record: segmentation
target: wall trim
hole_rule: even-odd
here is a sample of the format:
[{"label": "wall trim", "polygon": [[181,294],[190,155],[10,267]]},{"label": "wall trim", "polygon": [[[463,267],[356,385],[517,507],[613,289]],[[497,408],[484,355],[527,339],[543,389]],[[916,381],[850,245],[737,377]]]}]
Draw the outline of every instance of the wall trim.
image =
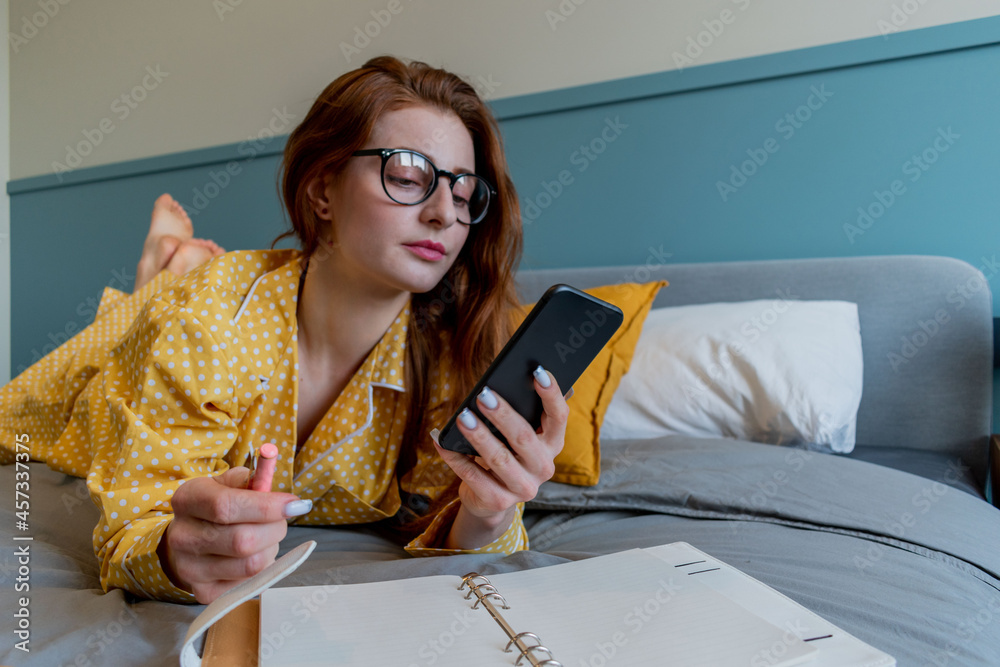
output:
[{"label": "wall trim", "polygon": [[[716,63],[694,66],[680,71],[674,70],[499,99],[489,102],[500,121],[646,98],[791,76],[1000,44],[1000,15],[890,34]],[[60,174],[48,174],[12,180],[7,183],[7,192],[11,195],[54,189],[81,184],[223,163],[245,158],[238,150],[244,142],[89,167]],[[281,155],[288,134],[273,139],[273,145],[255,154],[259,157]]]}]

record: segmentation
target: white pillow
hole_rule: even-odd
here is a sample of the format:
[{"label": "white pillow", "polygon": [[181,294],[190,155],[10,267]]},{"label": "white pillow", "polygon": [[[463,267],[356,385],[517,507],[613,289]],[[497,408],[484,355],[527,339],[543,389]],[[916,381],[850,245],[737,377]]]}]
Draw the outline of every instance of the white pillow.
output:
[{"label": "white pillow", "polygon": [[856,417],[862,393],[863,365],[857,304],[839,301],[801,301],[778,299],[651,309],[646,319],[628,373],[624,375],[606,413],[600,433],[601,439],[646,438],[675,434],[705,437],[724,437],[782,445],[798,445],[821,451],[848,453],[855,445]]}]

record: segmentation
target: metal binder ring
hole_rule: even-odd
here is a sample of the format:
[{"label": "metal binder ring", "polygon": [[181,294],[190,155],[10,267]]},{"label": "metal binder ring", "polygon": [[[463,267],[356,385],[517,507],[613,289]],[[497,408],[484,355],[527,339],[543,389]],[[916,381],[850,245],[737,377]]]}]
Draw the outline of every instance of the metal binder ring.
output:
[{"label": "metal binder ring", "polygon": [[550,662],[552,658],[552,654],[549,649],[539,644],[539,645],[529,647],[522,651],[520,655],[515,662],[515,667],[519,666],[522,659],[527,656],[534,651],[545,651],[549,656],[546,662]]},{"label": "metal binder ring", "polygon": [[521,632],[514,636],[507,644],[504,649],[505,652],[512,652],[510,647],[523,637],[531,637],[535,639],[537,643],[537,645],[541,645],[541,641],[539,637],[535,634],[530,632]]},{"label": "metal binder ring", "polygon": [[488,597],[492,597],[498,599],[501,603],[502,609],[511,609],[503,596],[494,590],[494,591],[486,593],[480,596],[477,591],[478,599],[474,604],[472,608],[476,609],[479,603],[483,601]]},{"label": "metal binder ring", "polygon": [[472,588],[473,586],[471,582],[475,579],[482,579],[485,584],[489,584],[490,583],[489,579],[482,575],[473,572],[467,574],[462,577],[462,582],[458,588],[458,590],[462,590],[467,584]]},{"label": "metal binder ring", "polygon": [[479,590],[490,591],[494,593],[498,593],[497,589],[493,585],[489,583],[484,584],[477,584],[479,585],[471,584],[469,586],[469,591],[465,597],[465,599],[468,599],[474,594],[481,597]]},{"label": "metal binder ring", "polygon": [[536,667],[563,667],[562,663],[556,660],[552,659],[548,659],[541,662],[537,663]]}]

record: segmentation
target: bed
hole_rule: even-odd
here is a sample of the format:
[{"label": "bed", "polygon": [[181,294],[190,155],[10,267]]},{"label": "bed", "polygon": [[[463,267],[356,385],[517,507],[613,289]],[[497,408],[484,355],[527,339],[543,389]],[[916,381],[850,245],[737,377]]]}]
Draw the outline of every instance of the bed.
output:
[{"label": "bed", "polygon": [[[853,452],[842,454],[721,437],[664,434],[638,438],[601,438],[602,475],[596,486],[546,483],[525,513],[532,549],[509,556],[471,555],[422,559],[408,558],[399,543],[374,527],[340,528],[291,527],[281,553],[311,539],[319,544],[308,560],[279,586],[357,583],[435,574],[494,573],[539,567],[626,549],[683,541],[737,567],[907,665],[1000,665],[1000,512],[986,500],[988,442],[991,430],[993,337],[990,293],[980,271],[956,259],[908,256],[609,267],[521,272],[518,283],[525,302],[535,300],[550,284],[565,282],[582,288],[630,281],[669,280],[652,305],[655,309],[775,298],[776,291],[795,300],[837,300],[857,304],[864,369]],[[29,654],[14,648],[17,619],[7,632],[0,662],[13,665],[176,665],[186,629],[203,607],[134,600],[121,591],[102,593],[90,540],[97,515],[82,482],[35,463],[30,466],[31,506],[28,531],[17,530],[13,503],[14,467],[0,467],[0,484],[9,491],[3,505],[2,605],[5,611],[19,609],[18,597],[28,596]],[[30,584],[29,592],[17,592],[18,582]],[[14,549],[28,547],[20,562]]]}]

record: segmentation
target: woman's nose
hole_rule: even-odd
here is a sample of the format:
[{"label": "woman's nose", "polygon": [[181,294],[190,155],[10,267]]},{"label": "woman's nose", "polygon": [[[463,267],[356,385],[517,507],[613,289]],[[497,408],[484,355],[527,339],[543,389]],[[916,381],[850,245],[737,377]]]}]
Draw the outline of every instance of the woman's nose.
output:
[{"label": "woman's nose", "polygon": [[449,227],[457,222],[457,215],[449,180],[445,177],[440,178],[434,191],[425,202],[423,212],[427,222],[436,221],[445,227]]}]

